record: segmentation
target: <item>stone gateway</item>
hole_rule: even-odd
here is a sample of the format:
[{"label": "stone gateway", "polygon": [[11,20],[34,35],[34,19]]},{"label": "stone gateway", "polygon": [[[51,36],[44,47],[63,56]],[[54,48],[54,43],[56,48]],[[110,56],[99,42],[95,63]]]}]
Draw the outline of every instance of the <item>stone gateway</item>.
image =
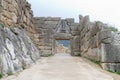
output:
[{"label": "stone gateway", "polygon": [[29,67],[30,65],[34,63],[39,59],[40,59],[40,56],[44,56],[51,55],[56,53],[56,40],[70,40],[70,44],[71,50],[70,54],[73,56],[80,54],[83,57],[97,61],[99,61],[103,69],[112,71],[116,72],[120,72],[120,32],[115,33],[110,30],[107,25],[99,21],[94,22],[90,22],[89,17],[89,16],[82,17],[80,14],[79,19],[79,23],[74,22],[74,19],[72,18],[61,19],[61,17],[33,17],[33,13],[31,9],[31,5],[25,0],[0,0],[0,73],[4,74],[8,74],[17,72]]}]

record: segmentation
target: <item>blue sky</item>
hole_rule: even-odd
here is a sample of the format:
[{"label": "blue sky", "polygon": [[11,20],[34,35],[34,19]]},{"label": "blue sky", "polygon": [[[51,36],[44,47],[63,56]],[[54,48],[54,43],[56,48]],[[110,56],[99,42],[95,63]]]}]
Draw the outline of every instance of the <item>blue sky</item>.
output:
[{"label": "blue sky", "polygon": [[116,27],[120,30],[120,8],[119,10],[120,6],[120,0],[27,0],[30,4],[31,2],[33,13],[34,11],[34,16],[38,16],[49,17],[47,16],[58,17],[67,18],[72,17],[70,18],[75,18],[75,21],[78,22],[79,20],[79,14],[84,15],[82,16],[89,15],[92,22],[93,21],[98,21],[98,20],[103,22],[106,23],[110,24]]}]

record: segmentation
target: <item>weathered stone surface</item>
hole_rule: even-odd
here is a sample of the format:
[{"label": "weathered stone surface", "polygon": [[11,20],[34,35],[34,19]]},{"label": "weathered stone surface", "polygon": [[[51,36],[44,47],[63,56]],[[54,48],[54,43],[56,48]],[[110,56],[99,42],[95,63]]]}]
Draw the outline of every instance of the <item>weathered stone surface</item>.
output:
[{"label": "weathered stone surface", "polygon": [[100,49],[97,48],[91,49],[90,48],[86,51],[81,53],[82,55],[83,56],[89,59],[95,60],[96,61],[100,61],[100,56],[101,58],[100,53]]},{"label": "weathered stone surface", "polygon": [[71,38],[71,34],[61,33],[56,33],[54,36],[55,39],[60,40],[65,40],[63,39],[69,40]]},{"label": "weathered stone surface", "polygon": [[100,45],[102,46],[101,54],[102,58],[101,61],[104,62],[109,63],[113,63],[116,62],[114,63],[120,62],[120,55],[119,57],[120,53],[119,45],[105,44]]},{"label": "weathered stone surface", "polygon": [[25,31],[26,30],[15,28],[12,29],[12,30],[8,28],[2,28],[0,24],[0,53],[1,51],[0,56],[0,62],[1,60],[0,64],[1,68],[2,68],[1,73],[5,74],[8,73],[13,73],[19,71],[24,69],[22,68],[26,68],[28,67],[33,63],[40,58],[40,54],[38,50],[35,45],[34,45],[32,41],[27,35]]},{"label": "weathered stone surface", "polygon": [[119,45],[120,43],[120,32],[115,32],[117,33],[112,33],[112,37],[113,39],[112,44]]},{"label": "weathered stone surface", "polygon": [[[106,39],[111,38],[112,41],[112,36],[112,35],[110,30],[102,30],[99,35],[100,36],[98,36],[100,41],[104,43]],[[107,41],[110,42],[111,42],[111,41]]]},{"label": "weathered stone surface", "polygon": [[79,16],[80,20],[79,25],[78,29],[80,33],[80,41],[79,46],[80,44],[80,49],[82,56],[84,56],[91,59],[99,61],[103,62],[102,63],[103,68],[107,70],[111,70],[117,72],[115,71],[119,71],[119,70],[118,66],[119,67],[118,63],[120,62],[120,55],[119,57],[120,49],[119,51],[120,45],[120,35],[119,31],[118,33],[112,33],[109,29],[106,24],[102,24],[104,23],[98,21],[96,22],[91,22],[90,23],[89,18],[88,16],[84,17],[83,16]]},{"label": "weathered stone surface", "polygon": [[65,20],[70,24],[74,23],[74,18],[66,18]]},{"label": "weathered stone surface", "polygon": [[101,64],[103,68],[103,69],[108,70],[115,72],[120,72],[120,63],[103,63]]}]

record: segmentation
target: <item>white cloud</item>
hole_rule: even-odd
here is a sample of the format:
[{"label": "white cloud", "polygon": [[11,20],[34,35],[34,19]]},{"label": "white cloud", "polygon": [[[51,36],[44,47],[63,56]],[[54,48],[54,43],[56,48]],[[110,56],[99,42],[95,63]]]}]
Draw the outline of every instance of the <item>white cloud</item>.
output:
[{"label": "white cloud", "polygon": [[34,12],[35,17],[36,16],[60,16],[64,18],[69,17],[73,17],[78,20],[78,16],[79,14],[86,15],[90,15],[90,19],[93,21],[95,20],[99,20],[105,22],[105,23],[109,23],[117,25],[117,26],[119,29],[120,31],[120,27],[119,28],[118,26],[120,26],[120,8],[119,10],[120,6],[120,0],[27,0],[32,4],[32,8]]}]

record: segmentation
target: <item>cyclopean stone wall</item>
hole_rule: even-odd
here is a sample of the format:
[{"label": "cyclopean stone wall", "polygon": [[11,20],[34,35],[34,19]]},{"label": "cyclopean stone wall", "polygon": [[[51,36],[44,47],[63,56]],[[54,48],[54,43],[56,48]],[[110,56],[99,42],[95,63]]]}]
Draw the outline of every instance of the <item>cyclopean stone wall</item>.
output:
[{"label": "cyclopean stone wall", "polygon": [[35,41],[38,46],[40,51],[41,51],[41,55],[44,56],[54,54],[56,53],[55,40],[70,40],[71,42],[71,55],[76,54],[78,54],[80,50],[78,49],[80,49],[79,46],[79,33],[78,29],[79,25],[78,23],[75,23],[73,18],[68,18],[64,19],[66,21],[63,25],[65,26],[63,27],[67,26],[68,32],[70,27],[70,32],[65,33],[57,32],[57,28],[59,32],[59,29],[61,29],[61,22],[63,19],[62,19],[59,17],[36,17],[35,19],[34,17],[34,22],[36,34],[35,37]]},{"label": "cyclopean stone wall", "polygon": [[53,39],[54,35],[54,31],[59,22],[60,22],[61,18],[59,17],[55,17],[57,18],[53,17],[55,18],[49,17],[44,18],[46,17],[36,17],[38,18],[34,18],[35,29],[36,31],[35,37],[35,41],[38,46],[40,51],[41,51],[41,55],[44,56],[54,54],[55,42],[54,37]]},{"label": "cyclopean stone wall", "polygon": [[100,61],[102,68],[106,70],[110,70],[116,72],[120,72],[120,45],[119,41],[120,43],[120,34],[119,32],[115,33],[110,30],[109,29],[107,25],[102,23],[103,22],[96,21],[98,22],[90,22],[89,17],[90,16],[84,16],[86,17],[80,16],[80,25],[79,29],[80,33],[80,49],[81,55],[85,57],[96,61]]},{"label": "cyclopean stone wall", "polygon": [[111,37],[105,40],[104,43],[101,44],[101,54],[102,58],[101,59],[102,65],[105,70],[109,70],[115,72],[120,72],[120,32],[113,33],[113,32],[110,34],[109,34]]},{"label": "cyclopean stone wall", "polygon": [[[102,38],[101,41],[99,38],[102,32],[103,30],[104,32],[104,28],[102,23],[100,22],[90,22],[89,17],[90,16],[86,16],[84,17],[80,16],[80,25],[79,29],[80,33],[80,47],[81,55],[85,57],[92,58],[90,59],[98,60],[99,62],[101,55],[100,57],[101,42]],[[106,39],[107,36],[102,37]]]},{"label": "cyclopean stone wall", "polygon": [[55,51],[55,40],[61,40],[68,39],[70,40],[71,48],[71,55],[80,55],[89,59],[96,60],[94,61],[99,61],[103,69],[110,70],[117,72],[119,72],[120,70],[120,63],[119,65],[120,55],[119,57],[120,52],[119,45],[120,47],[119,41],[120,43],[119,36],[120,38],[120,33],[115,33],[110,30],[107,25],[99,21],[94,22],[90,22],[89,17],[90,16],[84,16],[86,17],[80,16],[79,15],[80,21],[79,23],[75,23],[74,21],[75,20],[70,18],[66,19],[65,20],[70,28],[70,33],[61,33],[55,32],[62,19],[53,17],[37,17],[33,19],[35,19],[34,22],[36,33],[35,41],[38,46],[39,46],[39,50],[43,51],[42,52],[42,55],[45,55],[57,53]]},{"label": "cyclopean stone wall", "polygon": [[[120,33],[115,33],[110,30],[109,29],[104,23],[98,21],[94,22],[90,22],[89,18],[88,16],[82,17],[84,16],[79,16],[80,20],[80,22],[75,24],[74,19],[70,18],[64,19],[64,20],[59,17],[39,17],[33,18],[33,14],[31,9],[31,5],[25,0],[0,0],[0,53],[0,72],[4,74],[9,73],[13,73],[17,71],[21,70],[29,66],[34,62],[39,59],[40,55],[50,55],[55,53],[55,40],[64,39],[69,39],[71,43],[71,55],[76,55],[81,54],[81,56],[97,61],[100,61],[101,65],[104,69],[113,71],[118,72],[120,72]],[[70,27],[70,32],[68,33],[57,33],[56,30],[59,24],[63,23],[62,25]],[[34,44],[33,45],[33,40],[36,44],[36,45]],[[37,45],[39,48],[39,51],[36,46]],[[38,53],[40,52],[41,50],[41,54]]]},{"label": "cyclopean stone wall", "polygon": [[71,46],[71,55],[79,55],[80,53],[80,32],[78,28],[79,28],[79,23],[73,23],[70,25],[72,38],[70,39],[71,43],[70,42]]},{"label": "cyclopean stone wall", "polygon": [[36,46],[31,39],[34,39],[34,33],[33,17],[32,12],[30,8],[30,4],[25,0],[0,0],[0,74],[7,74],[16,73],[14,72],[20,71],[26,68],[27,68],[34,63],[40,58],[40,54],[39,51]]},{"label": "cyclopean stone wall", "polygon": [[34,32],[33,17],[33,13],[31,9],[31,5],[25,0],[0,0],[0,22],[1,22],[8,27],[11,27],[9,28],[14,27],[19,27],[17,26],[22,25],[26,30],[31,38],[32,39],[34,39],[34,35],[35,31]]}]

